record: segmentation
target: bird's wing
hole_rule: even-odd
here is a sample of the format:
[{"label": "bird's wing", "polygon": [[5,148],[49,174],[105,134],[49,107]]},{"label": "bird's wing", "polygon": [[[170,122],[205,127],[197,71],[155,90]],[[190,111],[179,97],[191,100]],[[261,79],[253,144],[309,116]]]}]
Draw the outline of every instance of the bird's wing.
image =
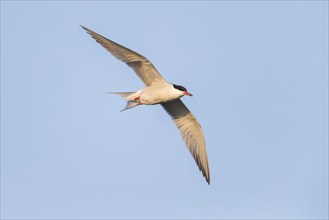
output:
[{"label": "bird's wing", "polygon": [[171,117],[175,123],[180,132],[182,137],[186,144],[189,150],[203,174],[209,185],[210,183],[210,175],[208,162],[206,150],[205,141],[201,126],[193,115],[180,99],[177,99],[172,101],[166,102],[161,104],[163,107]]},{"label": "bird's wing", "polygon": [[83,26],[80,26],[93,38],[105,48],[114,56],[118,59],[124,62],[129,66],[134,69],[136,73],[144,83],[147,86],[151,85],[154,81],[161,82],[166,82],[154,66],[148,59],[141,55],[125,47],[110,40]]}]

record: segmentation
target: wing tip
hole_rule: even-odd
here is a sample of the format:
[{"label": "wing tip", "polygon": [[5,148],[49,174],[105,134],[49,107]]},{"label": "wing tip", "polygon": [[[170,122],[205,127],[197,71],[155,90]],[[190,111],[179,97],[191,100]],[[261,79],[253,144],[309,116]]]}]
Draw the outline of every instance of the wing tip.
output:
[{"label": "wing tip", "polygon": [[205,179],[209,186],[210,184],[210,174],[208,169],[207,172],[203,172],[205,171],[201,169],[202,172]]},{"label": "wing tip", "polygon": [[80,27],[87,31],[89,30],[89,29],[83,26],[84,25],[79,25]]},{"label": "wing tip", "polygon": [[209,186],[210,184],[210,177],[208,176],[209,177],[205,177],[206,181],[208,184]]},{"label": "wing tip", "polygon": [[93,33],[95,32],[91,30],[82,25],[79,26],[82,28],[90,35],[94,38]]},{"label": "wing tip", "polygon": [[204,165],[203,167],[199,160],[195,159],[196,162],[203,176],[208,184],[209,186],[210,184],[210,174],[208,160],[207,160],[205,168]]},{"label": "wing tip", "polygon": [[84,26],[80,24],[79,26],[84,29],[86,30],[90,30]]}]

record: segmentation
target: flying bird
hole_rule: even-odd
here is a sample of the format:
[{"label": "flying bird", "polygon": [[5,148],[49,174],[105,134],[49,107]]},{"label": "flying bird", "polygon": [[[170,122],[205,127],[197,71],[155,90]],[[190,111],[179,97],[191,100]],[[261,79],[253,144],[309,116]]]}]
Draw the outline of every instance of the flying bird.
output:
[{"label": "flying bird", "polygon": [[112,41],[93,31],[83,26],[81,26],[86,32],[107,50],[115,57],[125,63],[135,71],[137,75],[144,83],[146,87],[136,92],[113,92],[127,100],[127,104],[123,111],[140,105],[152,105],[161,104],[162,106],[171,117],[179,130],[183,139],[186,143],[187,147],[194,158],[197,164],[208,184],[210,184],[210,175],[204,135],[201,127],[197,120],[181,100],[181,96],[192,96],[185,87],[167,82],[160,74],[151,62],[145,57],[132,50]]}]

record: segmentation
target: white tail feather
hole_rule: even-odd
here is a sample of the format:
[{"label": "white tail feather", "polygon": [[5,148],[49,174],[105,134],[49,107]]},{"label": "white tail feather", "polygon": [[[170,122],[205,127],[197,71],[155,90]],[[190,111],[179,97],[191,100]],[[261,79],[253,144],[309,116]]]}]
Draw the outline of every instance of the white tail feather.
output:
[{"label": "white tail feather", "polygon": [[126,107],[122,110],[121,111],[121,112],[126,110],[130,109],[139,105],[141,105],[141,103],[136,101],[127,101],[127,103]]},{"label": "white tail feather", "polygon": [[120,111],[124,111],[137,106],[140,105],[141,105],[141,103],[133,99],[135,98],[134,95],[137,92],[109,92],[107,93],[119,95],[125,99],[128,100],[127,103],[126,107],[122,110]]},{"label": "white tail feather", "polygon": [[108,92],[111,94],[115,94],[120,96],[126,99],[126,100],[130,100],[128,97],[134,94],[136,92]]}]

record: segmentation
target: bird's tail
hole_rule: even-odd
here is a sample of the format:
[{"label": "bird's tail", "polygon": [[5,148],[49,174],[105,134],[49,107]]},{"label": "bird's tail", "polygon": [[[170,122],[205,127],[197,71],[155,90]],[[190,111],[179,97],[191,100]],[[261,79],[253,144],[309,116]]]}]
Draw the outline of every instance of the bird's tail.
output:
[{"label": "bird's tail", "polygon": [[120,95],[122,97],[127,100],[127,104],[125,108],[122,110],[120,111],[124,111],[137,106],[142,104],[136,100],[135,99],[134,94],[137,92],[110,92],[108,93],[113,94]]},{"label": "bird's tail", "polygon": [[133,99],[132,96],[134,93],[137,93],[135,92],[108,92],[111,94],[115,94],[120,96],[127,100],[129,100]]},{"label": "bird's tail", "polygon": [[132,108],[142,104],[142,103],[139,102],[134,100],[129,100],[128,99],[127,104],[125,108],[121,110],[121,112]]}]

